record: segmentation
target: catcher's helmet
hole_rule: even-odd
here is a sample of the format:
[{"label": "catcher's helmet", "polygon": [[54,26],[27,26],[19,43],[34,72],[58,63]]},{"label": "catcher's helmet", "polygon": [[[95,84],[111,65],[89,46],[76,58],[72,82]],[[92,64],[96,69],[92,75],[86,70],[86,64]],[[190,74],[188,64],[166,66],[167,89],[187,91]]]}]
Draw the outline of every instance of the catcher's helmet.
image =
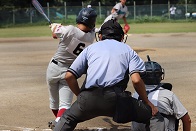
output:
[{"label": "catcher's helmet", "polygon": [[100,30],[99,33],[100,34],[102,35],[102,40],[107,39],[114,39],[118,41],[121,41],[123,36],[124,36],[124,32],[120,24],[114,20],[112,19],[113,20],[109,20],[102,25]]},{"label": "catcher's helmet", "polygon": [[85,25],[91,29],[92,29],[96,26],[95,25],[97,14],[94,9],[90,8],[83,8],[79,13],[76,19],[76,23],[80,23]]},{"label": "catcher's helmet", "polygon": [[145,62],[145,66],[146,70],[145,72],[140,74],[141,77],[146,85],[158,85],[161,81],[162,80],[164,79],[164,70],[157,62],[151,61],[149,56],[147,55],[148,60],[149,61]]}]

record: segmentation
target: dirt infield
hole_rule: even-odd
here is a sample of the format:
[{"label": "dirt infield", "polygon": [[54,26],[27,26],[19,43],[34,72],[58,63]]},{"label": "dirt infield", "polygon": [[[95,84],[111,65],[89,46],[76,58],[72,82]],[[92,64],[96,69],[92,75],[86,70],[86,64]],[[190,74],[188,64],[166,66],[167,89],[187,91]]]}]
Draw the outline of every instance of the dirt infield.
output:
[{"label": "dirt infield", "polygon": [[[0,57],[1,55],[0,67],[1,71],[0,76],[0,98],[1,102],[0,107],[0,130],[26,130],[24,131],[33,130],[49,130],[47,126],[48,121],[55,119],[49,108],[48,91],[45,78],[47,65],[49,61],[55,52],[57,47],[58,40],[53,40],[52,38],[44,37],[39,38],[28,38],[0,39]],[[192,120],[192,131],[196,131],[196,110],[195,105],[196,101],[195,96],[196,92],[195,88],[196,74],[196,33],[181,33],[177,34],[141,34],[139,35],[133,34],[128,37],[127,43],[146,61],[146,54],[150,55],[151,59],[160,63],[166,72],[165,79],[163,82],[169,82],[173,84],[173,90],[187,109],[188,110]],[[117,124],[107,117],[100,117],[78,124],[77,129],[98,129],[96,130],[106,129],[117,130],[130,129],[130,123],[124,124]],[[131,83],[129,83],[128,90],[133,91]],[[84,78],[84,77],[79,79],[80,85]],[[180,125],[180,131],[182,131],[182,125]]]}]

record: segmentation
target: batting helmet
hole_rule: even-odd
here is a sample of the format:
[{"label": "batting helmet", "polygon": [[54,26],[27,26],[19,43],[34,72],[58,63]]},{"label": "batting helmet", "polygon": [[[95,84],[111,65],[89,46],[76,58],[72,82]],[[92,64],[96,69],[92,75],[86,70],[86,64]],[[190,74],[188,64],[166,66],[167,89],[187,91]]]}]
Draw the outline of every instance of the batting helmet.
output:
[{"label": "batting helmet", "polygon": [[146,70],[145,72],[140,74],[141,77],[146,85],[158,85],[161,81],[162,80],[164,79],[164,70],[157,62],[151,61],[149,56],[147,55],[148,60],[149,61],[145,62],[145,66]]},{"label": "batting helmet", "polygon": [[100,30],[99,33],[100,34],[102,35],[102,40],[107,39],[114,39],[118,41],[121,41],[123,36],[124,36],[124,32],[120,24],[114,20],[112,19],[113,20],[109,20],[102,25]]},{"label": "batting helmet", "polygon": [[95,25],[97,14],[94,9],[90,8],[83,8],[79,13],[76,19],[76,23],[80,23],[85,25],[91,29],[92,29],[96,26]]}]

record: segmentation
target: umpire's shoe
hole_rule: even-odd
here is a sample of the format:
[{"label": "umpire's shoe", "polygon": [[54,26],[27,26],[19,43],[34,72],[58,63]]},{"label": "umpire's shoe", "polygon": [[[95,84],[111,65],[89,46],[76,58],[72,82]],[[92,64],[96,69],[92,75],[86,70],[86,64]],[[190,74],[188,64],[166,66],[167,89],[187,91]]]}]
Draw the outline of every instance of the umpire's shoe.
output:
[{"label": "umpire's shoe", "polygon": [[53,121],[48,122],[48,127],[53,130],[57,122],[55,120],[51,120]]}]

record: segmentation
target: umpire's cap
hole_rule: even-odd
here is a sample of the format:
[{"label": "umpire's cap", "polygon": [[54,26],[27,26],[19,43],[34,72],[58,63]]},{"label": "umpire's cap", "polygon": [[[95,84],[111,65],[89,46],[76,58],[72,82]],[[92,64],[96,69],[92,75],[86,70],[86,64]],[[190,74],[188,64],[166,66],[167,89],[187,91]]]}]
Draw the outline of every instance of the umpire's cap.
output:
[{"label": "umpire's cap", "polygon": [[112,19],[113,20],[109,20],[102,25],[100,30],[99,33],[100,34],[102,35],[102,40],[107,39],[114,39],[118,41],[121,41],[124,35],[124,32],[120,24],[114,20]]},{"label": "umpire's cap", "polygon": [[97,14],[95,10],[91,8],[83,8],[79,13],[76,19],[76,23],[81,23],[85,25],[91,29],[92,29],[96,26],[95,25]]}]

